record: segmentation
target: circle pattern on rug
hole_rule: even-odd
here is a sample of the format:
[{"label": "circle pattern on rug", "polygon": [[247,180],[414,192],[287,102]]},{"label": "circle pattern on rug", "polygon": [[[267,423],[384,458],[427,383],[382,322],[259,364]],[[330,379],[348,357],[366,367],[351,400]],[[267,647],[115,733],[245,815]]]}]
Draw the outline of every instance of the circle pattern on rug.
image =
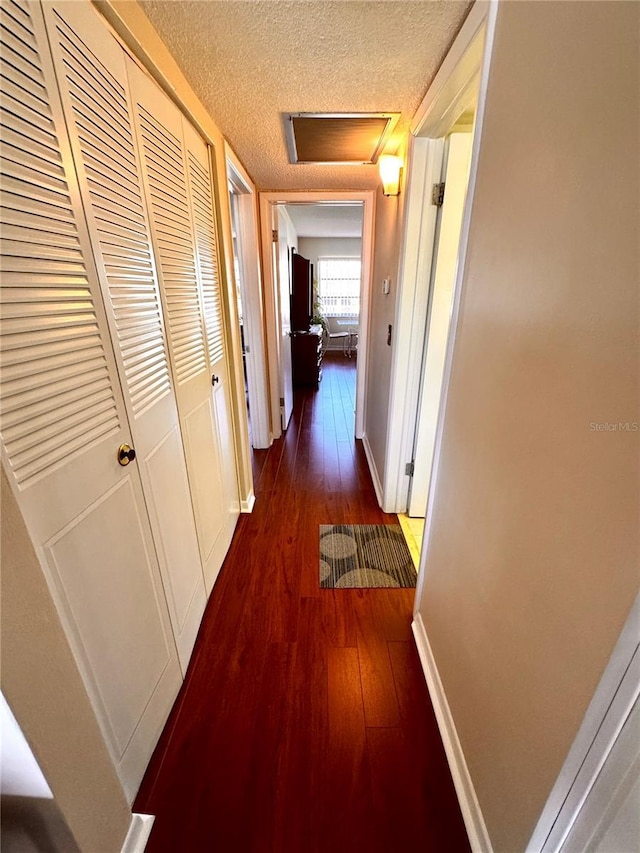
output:
[{"label": "circle pattern on rug", "polygon": [[353,537],[342,533],[331,533],[322,537],[320,541],[320,550],[321,554],[330,560],[345,559],[352,557],[356,554],[357,544]]},{"label": "circle pattern on rug", "polygon": [[389,552],[395,553],[397,558],[398,556],[402,562],[402,557],[403,551],[399,548],[404,548],[405,544],[403,540],[398,548],[398,542],[392,537],[383,538],[376,536],[372,536],[361,544],[362,554],[368,564],[381,571],[385,571],[389,558]]},{"label": "circle pattern on rug", "polygon": [[330,577],[331,573],[331,566],[325,560],[320,560],[320,565],[319,570],[320,580],[322,581],[326,580]]},{"label": "circle pattern on rug", "polygon": [[348,571],[338,579],[335,584],[336,588],[370,587],[373,588],[399,588],[400,584],[397,580],[385,572],[369,568],[361,568]]}]

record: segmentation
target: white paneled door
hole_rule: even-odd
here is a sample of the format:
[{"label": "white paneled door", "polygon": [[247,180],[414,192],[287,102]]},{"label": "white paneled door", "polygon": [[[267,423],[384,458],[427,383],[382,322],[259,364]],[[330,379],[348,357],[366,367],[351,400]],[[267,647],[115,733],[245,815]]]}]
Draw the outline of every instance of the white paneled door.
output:
[{"label": "white paneled door", "polygon": [[125,54],[119,44],[105,31],[90,4],[47,4],[46,15],[65,116],[72,130],[71,142],[117,361],[169,609],[183,673],[187,666],[207,601],[176,404],[171,381],[162,310],[143,191],[129,96]]},{"label": "white paneled door", "polygon": [[[180,684],[180,670],[136,460],[123,467],[117,459],[120,446],[133,444],[87,232],[40,8],[35,3],[3,2],[2,67],[3,78],[2,247],[2,319],[0,324],[3,459],[115,764],[128,796],[132,799]],[[166,376],[159,366],[159,383],[135,398],[141,412],[147,398],[162,395]],[[104,198],[104,210],[125,210],[134,205]],[[96,85],[94,70],[87,69],[87,88]],[[102,165],[92,158],[92,175],[102,175]],[[96,146],[109,145],[107,133]],[[132,244],[136,243],[135,229],[130,230]]]},{"label": "white paneled door", "polygon": [[215,222],[207,146],[165,94],[134,62],[128,60],[128,71],[155,253],[167,326],[170,360],[192,494],[199,543],[207,589],[212,588],[229,545],[239,510],[234,448],[229,405],[228,377],[222,321],[215,237]]}]

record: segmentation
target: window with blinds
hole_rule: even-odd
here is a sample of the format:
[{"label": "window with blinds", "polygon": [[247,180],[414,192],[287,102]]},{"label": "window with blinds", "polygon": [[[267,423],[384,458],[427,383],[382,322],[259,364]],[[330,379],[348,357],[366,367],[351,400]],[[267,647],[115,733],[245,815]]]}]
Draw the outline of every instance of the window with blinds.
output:
[{"label": "window with blinds", "polygon": [[323,313],[326,317],[353,317],[359,315],[360,305],[361,270],[361,258],[331,257],[320,257],[318,261],[318,295]]}]

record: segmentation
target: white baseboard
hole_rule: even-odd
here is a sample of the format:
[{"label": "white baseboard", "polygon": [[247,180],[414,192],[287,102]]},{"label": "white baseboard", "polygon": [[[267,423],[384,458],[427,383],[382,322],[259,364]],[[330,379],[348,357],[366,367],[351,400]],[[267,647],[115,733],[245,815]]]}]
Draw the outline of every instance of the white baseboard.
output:
[{"label": "white baseboard", "polygon": [[378,502],[382,508],[382,502],[383,492],[381,483],[378,474],[370,445],[367,437],[365,434],[362,439],[364,449]]},{"label": "white baseboard", "polygon": [[128,832],[120,853],[142,853],[144,852],[156,816],[134,813],[132,817]]},{"label": "white baseboard", "polygon": [[240,509],[241,513],[251,513],[254,507],[256,498],[252,490],[248,496],[245,500],[241,500],[240,505]]},{"label": "white baseboard", "polygon": [[421,615],[417,614],[412,624],[413,633],[434,709],[465,825],[473,853],[492,853],[492,846],[459,739]]}]

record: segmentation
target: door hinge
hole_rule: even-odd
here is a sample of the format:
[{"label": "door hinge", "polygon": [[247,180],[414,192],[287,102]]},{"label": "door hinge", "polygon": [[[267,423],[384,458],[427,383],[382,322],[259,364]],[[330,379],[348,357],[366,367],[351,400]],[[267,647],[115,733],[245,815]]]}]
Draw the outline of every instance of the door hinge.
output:
[{"label": "door hinge", "polygon": [[433,184],[432,195],[432,204],[440,208],[443,204],[445,191],[445,182]]},{"label": "door hinge", "polygon": [[408,476],[413,476],[414,474],[414,461],[405,464],[405,475]]},{"label": "door hinge", "polygon": [[279,238],[278,237],[278,231],[275,229],[273,229],[272,232],[272,241],[275,243],[277,243]]},{"label": "door hinge", "polygon": [[280,406],[283,407],[284,407],[285,403],[285,399],[284,397],[280,397]]}]

